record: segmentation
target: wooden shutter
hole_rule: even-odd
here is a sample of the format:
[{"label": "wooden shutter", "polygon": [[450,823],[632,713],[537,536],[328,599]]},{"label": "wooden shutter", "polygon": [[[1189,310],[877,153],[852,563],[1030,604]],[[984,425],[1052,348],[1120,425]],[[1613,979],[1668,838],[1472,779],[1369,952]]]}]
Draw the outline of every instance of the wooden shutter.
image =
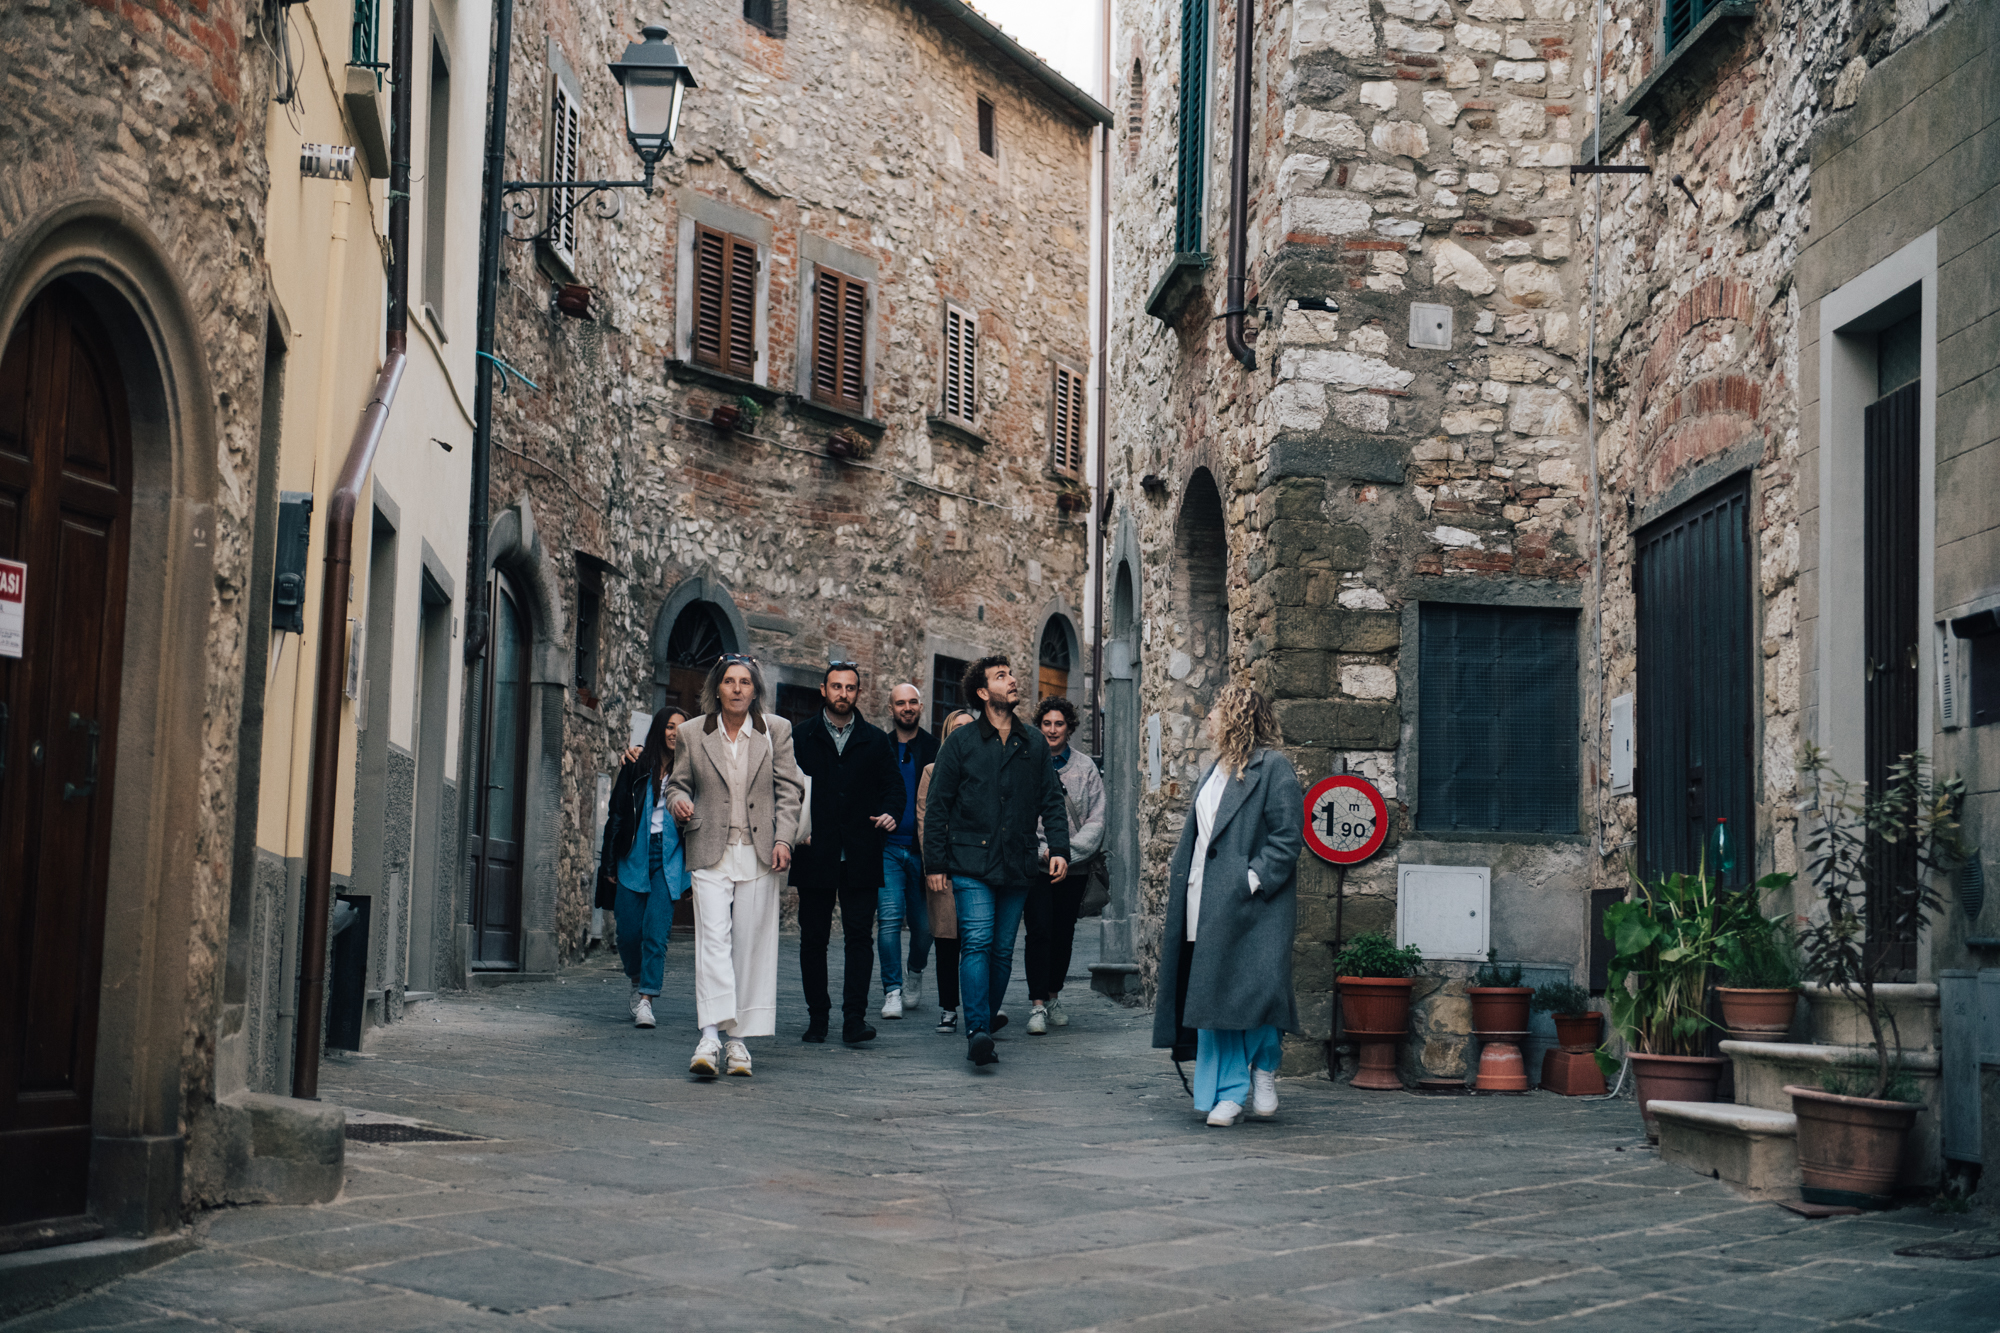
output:
[{"label": "wooden shutter", "polygon": [[1073,477],[1080,477],[1083,461],[1083,431],[1085,415],[1083,376],[1058,363],[1055,367],[1051,401],[1050,433],[1051,441],[1050,467],[1057,474]]},{"label": "wooden shutter", "polygon": [[1203,201],[1207,135],[1207,98],[1206,80],[1209,62],[1209,7],[1215,0],[1183,0],[1181,11],[1181,74],[1179,108],[1175,244],[1177,252],[1192,253],[1201,251]]},{"label": "wooden shutter", "polygon": [[1419,825],[1422,829],[1575,833],[1579,801],[1577,613],[1571,610],[1429,603],[1421,605],[1419,624]]},{"label": "wooden shutter", "polygon": [[867,283],[822,267],[815,268],[812,396],[819,401],[857,413],[865,413],[865,347]]},{"label": "wooden shutter", "polygon": [[[564,84],[559,79],[552,81],[550,134],[548,158],[549,179],[559,181],[580,180],[580,111]],[[549,217],[560,217],[548,231],[547,244],[559,259],[573,270],[576,258],[577,228],[574,191],[558,189],[549,192]]]},{"label": "wooden shutter", "polygon": [[976,366],[977,318],[954,306],[947,305],[945,318],[942,414],[969,426],[975,425],[977,411]]},{"label": "wooden shutter", "polygon": [[695,362],[744,378],[753,378],[757,356],[755,344],[755,302],[758,261],[754,242],[697,224],[695,231],[695,306],[691,355]]},{"label": "wooden shutter", "polygon": [[1696,871],[1718,816],[1728,820],[1738,853],[1732,884],[1745,885],[1754,880],[1754,641],[1747,484],[1740,480],[1716,488],[1641,530],[1637,537],[1634,579],[1636,603],[1635,795],[1637,800],[1639,865],[1647,876]]}]

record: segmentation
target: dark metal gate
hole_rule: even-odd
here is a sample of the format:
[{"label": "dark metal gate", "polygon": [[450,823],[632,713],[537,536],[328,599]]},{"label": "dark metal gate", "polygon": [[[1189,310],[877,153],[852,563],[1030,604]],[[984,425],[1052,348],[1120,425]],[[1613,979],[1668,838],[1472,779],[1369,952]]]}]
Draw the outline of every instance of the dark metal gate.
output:
[{"label": "dark metal gate", "polygon": [[1748,478],[1738,478],[1706,493],[1639,532],[1636,552],[1637,650],[1635,789],[1639,807],[1639,863],[1646,876],[1695,871],[1718,819],[1726,819],[1736,853],[1734,871],[1720,878],[1732,886],[1748,885],[1755,877],[1754,778],[1754,648]]},{"label": "dark metal gate", "polygon": [[[1863,574],[1865,663],[1864,778],[1871,794],[1883,791],[1893,765],[1918,748],[1918,666],[1919,382],[1911,382],[1865,408]],[[1870,848],[1869,939],[1880,947],[1878,968],[1886,976],[1915,966],[1914,922],[1897,930],[1882,885],[1913,882],[1917,874],[1914,843],[1906,840],[1891,846],[1877,844]]]}]

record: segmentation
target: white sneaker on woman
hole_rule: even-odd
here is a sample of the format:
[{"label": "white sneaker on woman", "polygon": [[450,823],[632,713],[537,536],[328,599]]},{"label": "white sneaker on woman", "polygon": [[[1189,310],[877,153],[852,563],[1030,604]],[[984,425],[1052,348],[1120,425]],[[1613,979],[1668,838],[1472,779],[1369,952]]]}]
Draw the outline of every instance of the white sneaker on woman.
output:
[{"label": "white sneaker on woman", "polygon": [[721,1042],[715,1037],[703,1037],[699,1042],[690,1063],[690,1072],[700,1078],[714,1078],[718,1071],[718,1058],[721,1052]]},{"label": "white sneaker on woman", "polygon": [[1206,1125],[1213,1127],[1233,1127],[1243,1114],[1242,1106],[1232,1101],[1224,1101],[1216,1104],[1207,1116]]},{"label": "white sneaker on woman", "polygon": [[1258,1118],[1270,1118],[1276,1115],[1278,1107],[1275,1071],[1266,1071],[1252,1067],[1251,1073],[1253,1096],[1251,1114]]},{"label": "white sneaker on woman", "polygon": [[741,1040],[731,1040],[725,1045],[726,1071],[729,1075],[748,1077],[752,1076],[752,1060],[746,1046]]},{"label": "white sneaker on woman", "polygon": [[635,1027],[643,1029],[653,1029],[656,1025],[656,1020],[650,1002],[650,997],[641,994],[638,999],[633,1011],[633,1019]]},{"label": "white sneaker on woman", "polygon": [[904,997],[901,989],[891,989],[886,995],[880,1010],[880,1017],[886,1020],[900,1020],[904,1013]]},{"label": "white sneaker on woman", "polygon": [[1057,998],[1051,998],[1046,1004],[1048,1023],[1055,1027],[1063,1027],[1068,1025],[1069,1021],[1068,1017]]},{"label": "white sneaker on woman", "polygon": [[918,969],[906,969],[903,990],[904,1003],[907,1008],[914,1009],[919,1005],[922,995],[923,970]]}]

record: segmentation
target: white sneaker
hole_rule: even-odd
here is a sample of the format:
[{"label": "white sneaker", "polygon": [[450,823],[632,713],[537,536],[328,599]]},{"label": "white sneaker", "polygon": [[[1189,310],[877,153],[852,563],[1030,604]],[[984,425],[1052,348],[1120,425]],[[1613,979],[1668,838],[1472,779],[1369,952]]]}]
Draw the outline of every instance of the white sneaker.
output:
[{"label": "white sneaker", "polygon": [[1048,1030],[1048,1012],[1046,1006],[1040,1003],[1035,1003],[1032,1007],[1027,1026],[1027,1030],[1030,1035],[1045,1035]]},{"label": "white sneaker", "polygon": [[637,1013],[639,1004],[644,997],[636,986],[631,989],[628,999],[628,1010],[635,1018]]},{"label": "white sneaker", "polygon": [[1278,1105],[1275,1071],[1266,1071],[1252,1067],[1251,1078],[1253,1089],[1251,1112],[1256,1118],[1271,1118],[1277,1113]]},{"label": "white sneaker", "polygon": [[728,1075],[748,1077],[752,1076],[752,1060],[746,1046],[741,1040],[731,1040],[725,1045],[726,1063],[726,1071]]},{"label": "white sneaker", "polygon": [[1230,1127],[1236,1124],[1243,1113],[1243,1107],[1232,1101],[1224,1101],[1215,1105],[1207,1117],[1206,1124],[1211,1127]]},{"label": "white sneaker", "polygon": [[921,969],[906,969],[903,997],[906,1007],[916,1008],[921,1001],[923,974]]},{"label": "white sneaker", "polygon": [[1062,1008],[1058,999],[1051,998],[1046,1005],[1050,1026],[1061,1027],[1067,1026],[1069,1022],[1066,1012]]},{"label": "white sneaker", "polygon": [[650,997],[640,995],[633,1011],[633,1019],[635,1027],[643,1029],[653,1029],[656,1025],[656,1021],[650,1002]]},{"label": "white sneaker", "polygon": [[904,996],[900,989],[888,991],[880,1010],[880,1017],[886,1020],[902,1019],[904,1011]]},{"label": "white sneaker", "polygon": [[691,1073],[702,1078],[714,1078],[718,1073],[717,1061],[721,1051],[721,1043],[717,1038],[704,1037],[699,1042],[689,1065]]},{"label": "white sneaker", "polygon": [[953,1033],[957,1031],[958,1014],[956,1010],[950,1009],[941,1009],[938,1022],[935,1030],[940,1033]]}]

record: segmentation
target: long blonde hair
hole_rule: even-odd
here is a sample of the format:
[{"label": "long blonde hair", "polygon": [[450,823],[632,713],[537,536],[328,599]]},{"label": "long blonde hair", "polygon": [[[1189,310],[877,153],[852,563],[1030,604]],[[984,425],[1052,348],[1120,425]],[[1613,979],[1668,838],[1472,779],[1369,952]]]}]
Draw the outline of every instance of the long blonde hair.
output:
[{"label": "long blonde hair", "polygon": [[1252,686],[1239,682],[1230,682],[1219,691],[1215,703],[1216,726],[1214,737],[1219,763],[1232,777],[1240,780],[1256,750],[1277,745],[1282,738],[1271,702]]}]

